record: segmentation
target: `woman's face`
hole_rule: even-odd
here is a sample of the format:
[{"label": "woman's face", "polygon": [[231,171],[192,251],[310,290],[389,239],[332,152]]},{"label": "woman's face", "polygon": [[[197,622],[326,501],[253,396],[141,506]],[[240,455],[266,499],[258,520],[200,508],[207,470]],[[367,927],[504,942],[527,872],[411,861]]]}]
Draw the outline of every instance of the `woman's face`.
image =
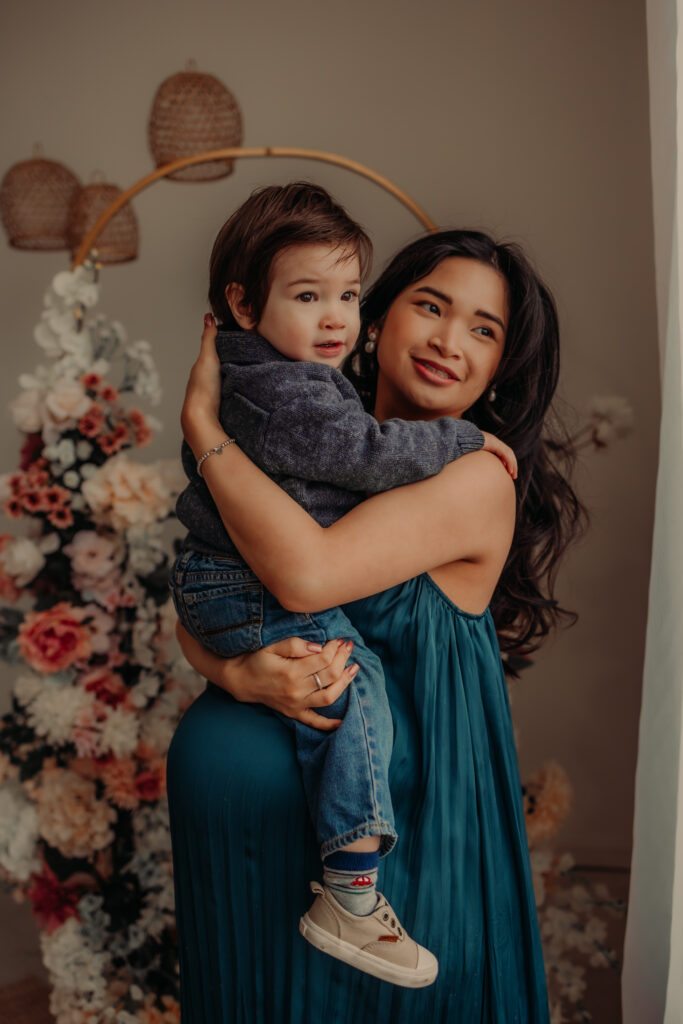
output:
[{"label": "woman's face", "polygon": [[449,256],[427,276],[413,283],[396,297],[388,311],[377,338],[378,379],[375,415],[379,421],[394,417],[406,419],[431,419],[443,416],[460,417],[491,385],[503,352],[509,315],[507,282],[498,271],[473,259]]}]

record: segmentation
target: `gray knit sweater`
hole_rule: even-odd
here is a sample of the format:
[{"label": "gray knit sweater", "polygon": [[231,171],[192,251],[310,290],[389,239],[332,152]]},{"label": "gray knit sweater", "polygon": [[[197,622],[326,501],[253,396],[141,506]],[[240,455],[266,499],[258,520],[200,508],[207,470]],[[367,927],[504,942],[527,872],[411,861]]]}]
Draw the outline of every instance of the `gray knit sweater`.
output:
[{"label": "gray knit sweater", "polygon": [[[324,527],[332,523],[370,494],[433,476],[452,460],[484,446],[483,434],[472,422],[445,417],[429,421],[388,420],[380,424],[364,410],[353,385],[337,370],[320,363],[294,361],[276,351],[263,337],[241,331],[219,331],[216,342],[223,378],[220,421],[227,434],[235,438],[245,453]],[[177,501],[177,516],[189,531],[184,547],[207,553],[237,555],[208,489],[196,471],[196,463],[189,446],[183,444],[182,461],[190,482]]]}]

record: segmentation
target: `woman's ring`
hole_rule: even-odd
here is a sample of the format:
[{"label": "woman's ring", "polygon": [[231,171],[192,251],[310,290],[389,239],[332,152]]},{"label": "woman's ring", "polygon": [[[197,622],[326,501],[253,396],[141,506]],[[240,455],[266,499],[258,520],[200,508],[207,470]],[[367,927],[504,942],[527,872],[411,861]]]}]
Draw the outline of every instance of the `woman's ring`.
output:
[{"label": "woman's ring", "polygon": [[314,672],[313,675],[314,678],[316,683],[317,689],[320,690],[324,688],[324,686],[317,672]]}]

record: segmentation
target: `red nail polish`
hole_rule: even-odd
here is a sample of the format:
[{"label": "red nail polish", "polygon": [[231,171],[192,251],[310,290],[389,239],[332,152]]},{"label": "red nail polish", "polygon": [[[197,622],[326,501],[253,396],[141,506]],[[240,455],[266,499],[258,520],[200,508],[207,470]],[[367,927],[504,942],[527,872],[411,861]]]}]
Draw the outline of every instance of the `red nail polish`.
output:
[{"label": "red nail polish", "polygon": [[215,321],[213,315],[210,313],[206,313],[204,316],[204,326],[209,327],[214,326]]}]

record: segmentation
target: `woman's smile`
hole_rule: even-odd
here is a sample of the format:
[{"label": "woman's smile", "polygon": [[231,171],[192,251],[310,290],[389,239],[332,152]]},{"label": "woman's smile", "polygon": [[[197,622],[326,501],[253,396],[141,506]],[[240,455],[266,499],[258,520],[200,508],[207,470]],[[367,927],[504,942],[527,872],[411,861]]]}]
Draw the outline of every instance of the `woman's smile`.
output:
[{"label": "woman's smile", "polygon": [[420,358],[416,356],[411,356],[416,370],[424,379],[434,383],[439,386],[447,385],[452,382],[461,380],[453,371],[442,365],[431,360]]}]

